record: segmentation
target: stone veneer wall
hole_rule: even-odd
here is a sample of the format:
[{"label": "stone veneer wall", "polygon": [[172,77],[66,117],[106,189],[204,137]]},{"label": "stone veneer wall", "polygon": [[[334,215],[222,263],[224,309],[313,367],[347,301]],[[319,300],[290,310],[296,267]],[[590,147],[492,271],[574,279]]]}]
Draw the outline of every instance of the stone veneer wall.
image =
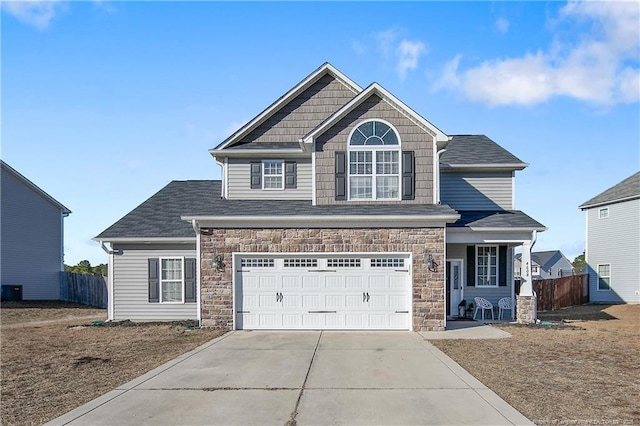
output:
[{"label": "stone veneer wall", "polygon": [[[252,252],[277,253],[386,252],[411,252],[413,256],[412,276],[413,280],[413,330],[418,331],[444,331],[445,302],[444,285],[444,267],[445,263],[444,228],[327,229],[206,229],[201,230],[201,284],[200,289],[202,326],[232,329],[233,325],[233,290],[232,281],[235,268],[232,261],[232,253]],[[439,266],[437,273],[428,271],[424,258],[430,253]],[[223,255],[225,267],[223,272],[217,271],[215,261],[216,255]]]},{"label": "stone veneer wall", "polygon": [[523,296],[517,295],[516,298],[516,322],[522,324],[531,324],[536,322],[537,316],[537,300],[536,296]]}]

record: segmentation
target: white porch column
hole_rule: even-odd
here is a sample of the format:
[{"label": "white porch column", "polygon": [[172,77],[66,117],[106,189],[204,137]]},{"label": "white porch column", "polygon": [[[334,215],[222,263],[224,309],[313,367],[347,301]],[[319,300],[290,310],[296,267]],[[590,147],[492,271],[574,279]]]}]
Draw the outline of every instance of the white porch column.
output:
[{"label": "white porch column", "polygon": [[532,278],[531,271],[531,241],[525,241],[522,246],[521,263],[521,277],[520,296],[533,296]]}]

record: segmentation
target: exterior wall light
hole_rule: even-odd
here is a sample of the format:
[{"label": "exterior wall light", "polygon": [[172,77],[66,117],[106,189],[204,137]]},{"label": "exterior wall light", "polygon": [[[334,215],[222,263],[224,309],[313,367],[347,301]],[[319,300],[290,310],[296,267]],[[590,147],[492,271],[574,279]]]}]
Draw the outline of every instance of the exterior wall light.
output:
[{"label": "exterior wall light", "polygon": [[215,261],[215,263],[216,271],[220,272],[224,272],[225,266],[225,264],[223,260],[223,256],[221,255],[216,255],[214,259]]},{"label": "exterior wall light", "polygon": [[437,272],[438,268],[438,265],[433,258],[434,257],[430,254],[428,254],[427,257],[426,262],[428,270],[432,272]]}]

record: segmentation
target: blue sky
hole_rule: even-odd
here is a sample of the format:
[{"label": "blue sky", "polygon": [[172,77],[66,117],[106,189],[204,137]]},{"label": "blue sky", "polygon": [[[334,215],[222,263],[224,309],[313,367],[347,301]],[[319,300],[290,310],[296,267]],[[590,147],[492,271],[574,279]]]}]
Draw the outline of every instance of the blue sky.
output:
[{"label": "blue sky", "polygon": [[72,210],[65,223],[65,263],[74,264],[85,258],[94,264],[106,262],[107,256],[91,239],[172,180],[220,178],[219,168],[207,152],[327,60],[363,87],[375,80],[445,132],[449,134],[485,134],[531,165],[516,176],[516,206],[550,228],[540,235],[535,250],[560,249],[571,259],[584,250],[584,214],[576,206],[640,169],[640,35],[638,2],[525,2],[294,3],[150,2],[4,2],[1,17],[2,159]]}]

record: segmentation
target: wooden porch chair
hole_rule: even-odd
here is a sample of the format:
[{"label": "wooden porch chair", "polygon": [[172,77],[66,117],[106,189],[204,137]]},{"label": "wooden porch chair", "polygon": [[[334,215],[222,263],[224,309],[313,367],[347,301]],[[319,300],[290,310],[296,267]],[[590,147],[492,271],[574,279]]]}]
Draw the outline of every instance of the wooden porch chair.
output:
[{"label": "wooden porch chair", "polygon": [[494,319],[493,306],[491,302],[490,303],[487,299],[480,297],[476,297],[474,298],[476,306],[476,307],[473,318],[475,321],[478,310],[482,310],[481,314],[482,318],[483,321],[484,319],[484,311],[488,309],[491,313],[491,317],[493,321]]}]

